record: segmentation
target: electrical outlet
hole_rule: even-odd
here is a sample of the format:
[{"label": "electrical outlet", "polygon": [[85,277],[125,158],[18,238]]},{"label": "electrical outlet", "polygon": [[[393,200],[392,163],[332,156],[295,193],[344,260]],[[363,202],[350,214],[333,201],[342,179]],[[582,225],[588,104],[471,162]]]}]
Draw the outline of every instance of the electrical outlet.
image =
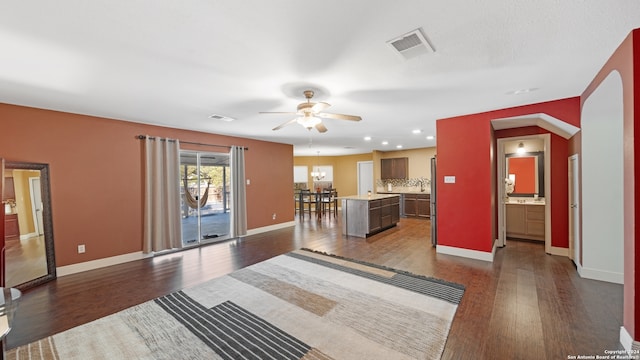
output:
[{"label": "electrical outlet", "polygon": [[276,213],[273,213],[272,218],[274,220],[276,220]]},{"label": "electrical outlet", "polygon": [[83,244],[79,245],[78,246],[78,252],[79,254],[84,253],[85,253],[85,245]]}]

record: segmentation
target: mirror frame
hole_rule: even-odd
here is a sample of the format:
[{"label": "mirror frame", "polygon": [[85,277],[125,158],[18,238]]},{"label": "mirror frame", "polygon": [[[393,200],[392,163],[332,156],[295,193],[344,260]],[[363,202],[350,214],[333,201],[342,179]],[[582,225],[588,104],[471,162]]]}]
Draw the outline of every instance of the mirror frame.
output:
[{"label": "mirror frame", "polygon": [[14,286],[13,287],[23,291],[57,278],[56,270],[54,244],[54,238],[52,216],[51,208],[49,164],[21,162],[5,161],[5,170],[35,170],[40,171],[41,187],[41,193],[43,205],[43,219],[45,251],[45,256],[47,264],[47,274],[42,276]]},{"label": "mirror frame", "polygon": [[[536,152],[528,152],[521,154],[513,153],[505,154],[506,162],[507,163],[505,169],[508,175],[508,162],[509,158],[514,157],[538,157],[536,173],[537,171],[538,190],[537,195],[542,198],[546,197],[545,196],[544,169],[544,151],[540,151]],[[513,197],[534,197],[534,193],[515,193],[515,192],[508,195],[508,196]]]}]

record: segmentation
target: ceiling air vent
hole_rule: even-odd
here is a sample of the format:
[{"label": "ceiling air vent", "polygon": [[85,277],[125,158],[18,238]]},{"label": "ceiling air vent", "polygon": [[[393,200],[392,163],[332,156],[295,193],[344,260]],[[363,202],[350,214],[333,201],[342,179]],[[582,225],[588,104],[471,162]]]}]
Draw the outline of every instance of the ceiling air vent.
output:
[{"label": "ceiling air vent", "polygon": [[419,28],[386,42],[391,46],[403,57],[407,59],[426,54],[433,53],[435,50],[430,44],[423,33],[422,29]]},{"label": "ceiling air vent", "polygon": [[217,120],[229,122],[233,121],[235,119],[228,117],[216,114],[213,114],[208,117],[215,120]]}]

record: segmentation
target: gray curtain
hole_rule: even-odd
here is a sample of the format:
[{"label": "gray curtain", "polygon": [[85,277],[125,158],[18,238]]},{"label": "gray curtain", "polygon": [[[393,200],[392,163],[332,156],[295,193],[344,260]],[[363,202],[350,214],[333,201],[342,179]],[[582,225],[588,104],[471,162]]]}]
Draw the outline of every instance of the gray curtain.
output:
[{"label": "gray curtain", "polygon": [[230,223],[230,237],[238,237],[246,235],[247,231],[246,204],[246,189],[245,174],[244,147],[232,146],[230,153],[231,185],[231,200]]},{"label": "gray curtain", "polygon": [[179,164],[179,140],[162,139],[158,138],[154,139],[147,136],[145,140],[145,188],[143,253],[155,252],[182,247],[181,234],[180,203]]}]

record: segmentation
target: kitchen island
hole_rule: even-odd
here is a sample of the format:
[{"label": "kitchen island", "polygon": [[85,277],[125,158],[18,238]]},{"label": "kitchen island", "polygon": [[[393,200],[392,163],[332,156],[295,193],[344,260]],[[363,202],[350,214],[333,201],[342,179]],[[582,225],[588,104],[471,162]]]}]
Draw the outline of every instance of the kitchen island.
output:
[{"label": "kitchen island", "polygon": [[392,227],[396,225],[400,218],[400,196],[396,194],[374,194],[360,196],[356,195],[343,197],[340,197],[342,208],[342,234],[364,238]]}]

